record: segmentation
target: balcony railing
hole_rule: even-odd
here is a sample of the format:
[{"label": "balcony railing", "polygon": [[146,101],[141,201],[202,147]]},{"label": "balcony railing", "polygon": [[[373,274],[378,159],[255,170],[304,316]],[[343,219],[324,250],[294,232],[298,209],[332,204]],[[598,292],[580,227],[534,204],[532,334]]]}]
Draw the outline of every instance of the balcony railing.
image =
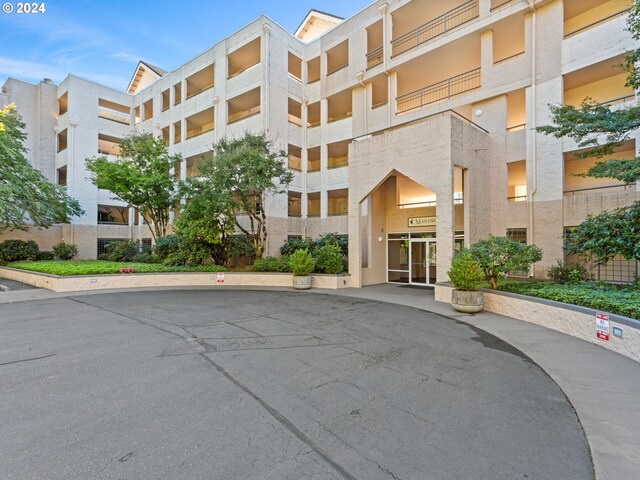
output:
[{"label": "balcony railing", "polygon": [[398,55],[414,48],[424,43],[443,35],[449,31],[474,19],[479,16],[478,0],[471,0],[463,4],[426,23],[411,31],[397,38],[392,40],[393,56]]},{"label": "balcony railing", "polygon": [[510,203],[519,202],[523,202],[527,200],[527,195],[521,195],[519,196],[511,196],[507,197],[508,202]]},{"label": "balcony railing", "polygon": [[383,47],[381,46],[371,51],[366,54],[367,62],[367,69],[375,67],[383,62]]},{"label": "balcony railing", "polygon": [[425,87],[398,97],[396,99],[398,113],[402,113],[419,108],[441,101],[446,100],[481,87],[481,67],[478,68]]},{"label": "balcony railing", "polygon": [[522,123],[524,124],[514,125],[516,126],[507,127],[506,131],[510,133],[519,131],[527,129],[526,128],[526,123]]},{"label": "balcony railing", "polygon": [[631,8],[627,8],[589,24],[579,28],[571,32],[564,35],[565,40],[566,39],[576,35],[608,21],[621,16],[629,12]]},{"label": "balcony railing", "polygon": [[499,9],[513,2],[515,0],[492,0],[491,3],[490,9],[491,11]]},{"label": "balcony railing", "polygon": [[632,188],[635,188],[635,184],[613,184],[615,185],[600,186],[581,188],[578,189],[564,190],[564,195],[573,195],[577,193],[585,193],[585,192],[601,190],[618,188],[625,191]]},{"label": "balcony railing", "polygon": [[240,111],[229,115],[228,118],[227,124],[231,124],[256,115],[260,114],[261,110],[260,109],[260,104],[247,110]]}]

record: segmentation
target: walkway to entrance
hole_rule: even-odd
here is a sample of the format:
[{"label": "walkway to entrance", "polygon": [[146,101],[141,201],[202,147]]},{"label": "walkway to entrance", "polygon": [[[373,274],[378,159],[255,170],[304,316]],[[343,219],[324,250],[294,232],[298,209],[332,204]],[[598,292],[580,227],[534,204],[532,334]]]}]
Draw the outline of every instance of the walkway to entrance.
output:
[{"label": "walkway to entrance", "polygon": [[[593,478],[588,446],[574,411],[558,386],[528,358],[498,338],[450,318],[404,306],[353,298],[278,291],[246,291],[223,289],[148,291],[77,295],[0,305],[0,362],[3,400],[0,409],[0,478],[160,478],[325,479],[580,478]],[[363,289],[364,294],[391,292],[392,285],[379,289]],[[426,294],[424,289],[403,288],[416,298]]]}]

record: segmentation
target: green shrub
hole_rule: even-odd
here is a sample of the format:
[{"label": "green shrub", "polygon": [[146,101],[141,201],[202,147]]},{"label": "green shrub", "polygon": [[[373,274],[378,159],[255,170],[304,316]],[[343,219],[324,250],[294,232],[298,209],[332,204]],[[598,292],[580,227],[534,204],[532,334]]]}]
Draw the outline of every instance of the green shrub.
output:
[{"label": "green shrub", "polygon": [[587,275],[586,269],[582,265],[576,264],[571,267],[558,260],[557,265],[548,268],[547,273],[549,277],[554,283],[561,284],[572,284],[577,283],[586,279]]},{"label": "green shrub", "polygon": [[291,270],[295,276],[305,276],[310,274],[314,270],[315,266],[315,260],[309,252],[305,249],[296,250],[290,257],[289,260]]},{"label": "green shrub", "polygon": [[137,255],[143,251],[143,248],[139,240],[129,239],[124,239],[113,241],[106,246],[106,253],[98,257],[103,260],[114,262],[132,262]]},{"label": "green shrub", "polygon": [[458,290],[469,291],[477,291],[484,278],[484,274],[478,262],[473,257],[469,251],[462,251],[451,258],[451,269],[447,272],[453,287]]},{"label": "green shrub", "polygon": [[640,319],[640,293],[631,285],[624,286],[607,284],[602,282],[586,282],[570,285],[562,285],[546,282],[525,281],[508,283],[500,286],[500,290],[577,305],[633,318]]},{"label": "green shrub", "polygon": [[36,242],[32,240],[27,241],[21,240],[6,240],[0,244],[0,262],[4,263],[28,260],[35,260],[39,253],[39,248]]},{"label": "green shrub", "polygon": [[112,262],[96,260],[72,260],[68,261],[49,261],[21,262],[9,263],[10,267],[25,270],[63,276],[78,275],[119,274],[122,267],[133,267],[136,273],[175,272],[224,272],[228,270],[224,267],[217,265],[175,266],[168,266],[160,264],[127,262]]},{"label": "green shrub", "polygon": [[40,251],[37,256],[35,260],[38,261],[47,261],[54,260],[55,256],[54,252],[52,251]]},{"label": "green shrub", "polygon": [[491,235],[488,238],[476,243],[469,250],[474,259],[478,262],[491,289],[497,289],[498,278],[505,276],[509,271],[521,271],[528,270],[530,265],[542,259],[542,250],[533,244],[529,246],[518,242],[508,237],[499,237]]},{"label": "green shrub", "polygon": [[190,266],[201,265],[210,259],[210,251],[202,245],[187,240],[181,239],[180,244],[180,248],[167,256],[162,263],[169,266]]},{"label": "green shrub", "polygon": [[330,274],[338,274],[343,272],[343,255],[341,247],[335,241],[330,241],[317,249],[316,256],[316,267],[319,272]]},{"label": "green shrub", "polygon": [[[343,256],[348,257],[348,235],[344,234],[330,233],[323,233],[314,241],[316,252],[320,248],[329,243],[337,244],[340,248]],[[315,252],[311,252],[312,254]]]},{"label": "green shrub", "polygon": [[276,258],[278,257],[263,257],[263,258],[255,260],[253,266],[253,270],[259,272],[290,272],[289,257]]},{"label": "green shrub", "polygon": [[73,244],[69,244],[64,242],[60,242],[53,247],[53,253],[58,259],[63,260],[70,260],[78,255],[78,247]]},{"label": "green shrub", "polygon": [[159,237],[156,242],[152,249],[153,257],[154,260],[160,263],[164,262],[169,256],[176,253],[180,250],[181,246],[181,240],[178,235],[172,234],[174,235],[163,236],[165,237]]},{"label": "green shrub", "polygon": [[301,249],[305,249],[310,252],[315,250],[314,240],[308,238],[303,240],[303,239],[295,237],[290,237],[280,248],[280,253],[284,256],[288,256],[292,255],[295,251]]}]

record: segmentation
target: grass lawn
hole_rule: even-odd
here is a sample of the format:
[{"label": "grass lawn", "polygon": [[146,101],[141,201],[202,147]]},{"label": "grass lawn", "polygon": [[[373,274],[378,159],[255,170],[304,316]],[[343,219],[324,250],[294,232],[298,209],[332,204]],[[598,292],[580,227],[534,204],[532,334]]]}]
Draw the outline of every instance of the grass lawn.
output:
[{"label": "grass lawn", "polygon": [[563,285],[547,282],[523,281],[521,282],[512,282],[499,284],[499,290],[505,291],[577,305],[617,314],[636,319],[640,319],[640,291],[629,285],[616,285],[594,282],[585,282],[577,284]]},{"label": "grass lawn", "polygon": [[167,266],[162,264],[127,262],[113,262],[98,260],[72,260],[70,261],[34,261],[14,262],[7,264],[8,267],[36,272],[61,276],[84,275],[111,274],[116,274],[120,273],[120,268],[127,267],[134,268],[136,273],[179,272],[225,272],[226,268],[216,265],[182,266]]}]

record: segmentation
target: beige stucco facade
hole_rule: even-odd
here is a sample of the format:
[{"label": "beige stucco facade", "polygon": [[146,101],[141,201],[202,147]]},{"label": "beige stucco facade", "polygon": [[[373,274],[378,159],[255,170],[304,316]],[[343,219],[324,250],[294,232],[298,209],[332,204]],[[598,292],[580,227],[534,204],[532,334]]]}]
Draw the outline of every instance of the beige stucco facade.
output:
[{"label": "beige stucco facade", "polygon": [[[638,185],[620,186],[613,180],[575,179],[589,164],[570,155],[578,149],[573,141],[542,136],[534,128],[550,122],[548,104],[578,104],[587,95],[599,102],[626,105],[636,101],[636,93],[624,86],[624,73],[614,68],[637,45],[625,30],[628,2],[617,0],[445,0],[378,0],[345,21],[313,10],[293,35],[264,15],[170,73],[141,62],[125,92],[114,90],[72,75],[56,86],[47,80],[35,85],[11,78],[3,85],[0,104],[14,102],[28,125],[30,159],[50,180],[65,183],[70,194],[79,199],[87,214],[68,225],[26,234],[47,248],[60,239],[78,244],[82,258],[95,258],[99,239],[150,238],[149,232],[133,211],[113,222],[97,211],[125,207],[89,182],[83,159],[100,154],[117,153],[117,140],[133,130],[152,133],[166,140],[169,150],[185,158],[175,176],[183,179],[194,173],[194,165],[220,137],[265,130],[278,146],[289,151],[294,178],[287,194],[271,197],[265,206],[269,225],[268,253],[274,255],[288,236],[314,237],[326,231],[349,235],[351,285],[356,286],[389,281],[389,263],[401,259],[393,280],[424,283],[446,280],[450,258],[457,245],[468,245],[490,234],[510,235],[543,248],[544,257],[532,273],[544,277],[547,268],[563,257],[562,238],[565,229],[581,222],[588,215],[633,202],[640,197]],[[637,138],[633,135],[620,150],[625,159],[638,155]],[[411,272],[414,267],[432,269],[432,274]],[[626,265],[627,273],[638,267]]]}]

